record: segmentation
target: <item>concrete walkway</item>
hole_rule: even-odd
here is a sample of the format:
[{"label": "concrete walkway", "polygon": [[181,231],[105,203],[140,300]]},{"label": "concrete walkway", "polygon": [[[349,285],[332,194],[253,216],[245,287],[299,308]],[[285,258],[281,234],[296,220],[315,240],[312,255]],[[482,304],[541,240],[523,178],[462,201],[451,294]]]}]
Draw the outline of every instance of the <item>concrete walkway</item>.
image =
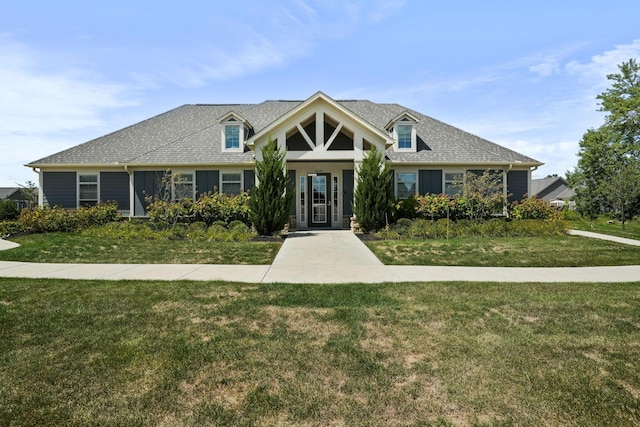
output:
[{"label": "concrete walkway", "polygon": [[[181,265],[93,264],[56,264],[44,263],[0,262],[0,277],[44,278],[102,280],[217,280],[256,283],[345,283],[356,282],[367,283],[435,281],[546,282],[631,282],[640,281],[640,266],[560,268],[529,268],[421,266],[384,266],[355,235],[348,231],[309,231],[291,233],[284,243],[272,265]],[[0,249],[14,247],[14,243],[0,240]]]}]

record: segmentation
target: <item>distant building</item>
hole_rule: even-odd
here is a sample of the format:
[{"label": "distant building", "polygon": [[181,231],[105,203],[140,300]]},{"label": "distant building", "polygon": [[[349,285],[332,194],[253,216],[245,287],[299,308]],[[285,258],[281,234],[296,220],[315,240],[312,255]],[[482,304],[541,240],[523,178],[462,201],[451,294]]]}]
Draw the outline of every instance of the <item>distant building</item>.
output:
[{"label": "distant building", "polygon": [[23,209],[29,207],[29,198],[25,196],[22,188],[18,187],[0,187],[0,200],[8,199],[14,201],[18,209]]},{"label": "distant building", "polygon": [[573,199],[575,195],[575,191],[569,187],[568,183],[563,177],[555,176],[551,176],[541,179],[533,179],[531,183],[531,196],[544,200],[552,206],[561,208],[568,204],[569,209],[573,209],[575,207],[575,203]]}]

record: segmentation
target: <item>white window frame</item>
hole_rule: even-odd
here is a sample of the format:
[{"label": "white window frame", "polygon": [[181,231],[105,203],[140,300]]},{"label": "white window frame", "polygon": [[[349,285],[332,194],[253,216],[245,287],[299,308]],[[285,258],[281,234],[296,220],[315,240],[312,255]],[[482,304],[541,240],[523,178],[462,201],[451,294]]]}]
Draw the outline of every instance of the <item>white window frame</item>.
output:
[{"label": "white window frame", "polygon": [[[187,198],[194,200],[195,198],[195,172],[193,171],[177,170],[179,171],[172,171],[171,194],[171,200],[175,202],[175,201],[179,201],[183,198],[178,196],[176,189],[177,184],[191,184],[191,194]],[[176,179],[181,180],[179,179],[186,178],[188,179],[183,183],[176,183]]]},{"label": "white window frame", "polygon": [[299,182],[299,210],[300,214],[299,217],[300,223],[306,223],[306,211],[307,207],[306,200],[306,175],[301,175]]},{"label": "white window frame", "polygon": [[[100,201],[100,172],[77,172],[76,176],[77,186],[77,202],[76,207],[82,207],[86,205],[82,204],[88,202],[92,204],[86,206],[93,206],[97,205]],[[81,187],[90,185],[96,187],[96,199],[81,199]],[[96,177],[96,182],[81,182],[81,177],[85,177],[88,176]]]},{"label": "white window frame", "polygon": [[395,175],[395,193],[396,197],[403,200],[409,198],[409,196],[405,197],[400,197],[400,193],[399,189],[401,184],[407,181],[400,181],[400,175],[407,175],[409,174],[415,176],[413,181],[414,185],[414,192],[411,194],[415,195],[418,191],[418,172],[413,170],[401,171],[396,170]]},{"label": "white window frame", "polygon": [[[225,183],[240,183],[240,190],[238,194],[240,194],[244,191],[244,172],[241,170],[220,170],[220,188],[219,192],[225,194],[229,196],[233,196],[237,195],[237,194],[225,193],[224,188]],[[240,178],[239,181],[235,180],[225,180],[223,176],[232,174],[238,174]]]},{"label": "white window frame", "polygon": [[[417,152],[417,139],[416,122],[412,120],[406,119],[408,120],[400,120],[396,122],[393,126],[392,131],[392,137],[395,139],[394,148],[395,151],[406,152]],[[411,127],[411,142],[410,147],[400,147],[399,134],[399,127],[403,126]]]},{"label": "white window frame", "polygon": [[[231,117],[223,122],[222,123],[222,133],[221,144],[223,152],[244,152],[244,147],[245,137],[246,133],[244,125],[242,122]],[[236,127],[238,130],[238,147],[227,147],[227,129],[230,127]]]},{"label": "white window frame", "polygon": [[[443,194],[447,195],[451,198],[460,193],[461,189],[455,194],[447,194],[447,184],[452,184],[464,177],[466,171],[462,170],[443,170],[443,184],[442,188],[443,190]],[[454,175],[448,179],[447,175]]]}]

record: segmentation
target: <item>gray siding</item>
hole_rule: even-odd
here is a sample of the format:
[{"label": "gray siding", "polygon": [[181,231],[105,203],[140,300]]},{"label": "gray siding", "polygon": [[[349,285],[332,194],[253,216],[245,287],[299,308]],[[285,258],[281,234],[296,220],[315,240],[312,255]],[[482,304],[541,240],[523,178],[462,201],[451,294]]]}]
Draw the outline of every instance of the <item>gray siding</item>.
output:
[{"label": "gray siding", "polygon": [[420,195],[429,194],[440,194],[443,192],[442,183],[442,170],[419,170],[419,176],[418,191]]},{"label": "gray siding", "polygon": [[196,171],[196,199],[200,198],[202,194],[210,192],[212,193],[219,192],[220,188],[219,175],[219,171],[215,170],[209,171]]},{"label": "gray siding", "polygon": [[100,172],[100,201],[105,202],[112,201],[116,202],[120,211],[130,211],[130,197],[129,174],[126,172]]},{"label": "gray siding", "polygon": [[528,171],[509,171],[507,174],[507,192],[509,195],[509,202],[520,201],[526,198],[528,190]]},{"label": "gray siding", "polygon": [[134,216],[144,216],[147,212],[146,208],[147,204],[145,197],[149,196],[152,197],[157,195],[161,188],[162,182],[162,178],[166,172],[162,171],[134,171],[134,185],[135,197]]},{"label": "gray siding", "polygon": [[250,191],[255,185],[255,173],[253,169],[249,170],[244,170],[244,191]]},{"label": "gray siding", "polygon": [[342,179],[343,177],[343,216],[347,216],[351,217],[353,214],[354,183],[354,170],[343,170]]},{"label": "gray siding", "polygon": [[75,172],[43,172],[43,189],[44,203],[50,206],[60,206],[67,209],[72,209],[77,208],[77,185]]}]

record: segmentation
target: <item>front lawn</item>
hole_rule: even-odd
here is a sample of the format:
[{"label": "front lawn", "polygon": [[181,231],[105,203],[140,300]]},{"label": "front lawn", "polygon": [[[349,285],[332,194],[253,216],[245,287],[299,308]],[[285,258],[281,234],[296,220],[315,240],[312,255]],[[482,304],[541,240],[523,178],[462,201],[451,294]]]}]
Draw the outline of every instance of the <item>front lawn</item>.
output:
[{"label": "front lawn", "polygon": [[640,265],[640,248],[606,241],[575,236],[544,236],[542,237],[502,237],[498,238],[478,237],[439,239],[370,241],[367,245],[385,265],[426,265],[471,266],[522,267],[566,267],[620,265]]},{"label": "front lawn", "polygon": [[569,221],[572,227],[579,230],[588,231],[633,239],[640,240],[640,220],[636,219],[628,222],[626,222],[624,231],[620,221],[614,221],[605,217],[601,217],[594,221],[589,221],[588,219],[580,218]]},{"label": "front lawn", "polygon": [[47,263],[116,263],[149,264],[271,264],[281,245],[281,242],[224,242],[193,239],[126,239],[112,238],[105,236],[97,237],[75,233],[55,233],[35,234],[16,237],[11,239],[22,246],[6,251],[0,251],[0,260]]},{"label": "front lawn", "polygon": [[184,282],[130,282],[0,279],[0,425],[24,426],[41,425],[133,425],[144,426],[169,425],[254,425],[487,426],[494,425],[543,426],[638,426],[640,422],[640,284],[530,284],[452,283],[310,285],[202,283]]}]

